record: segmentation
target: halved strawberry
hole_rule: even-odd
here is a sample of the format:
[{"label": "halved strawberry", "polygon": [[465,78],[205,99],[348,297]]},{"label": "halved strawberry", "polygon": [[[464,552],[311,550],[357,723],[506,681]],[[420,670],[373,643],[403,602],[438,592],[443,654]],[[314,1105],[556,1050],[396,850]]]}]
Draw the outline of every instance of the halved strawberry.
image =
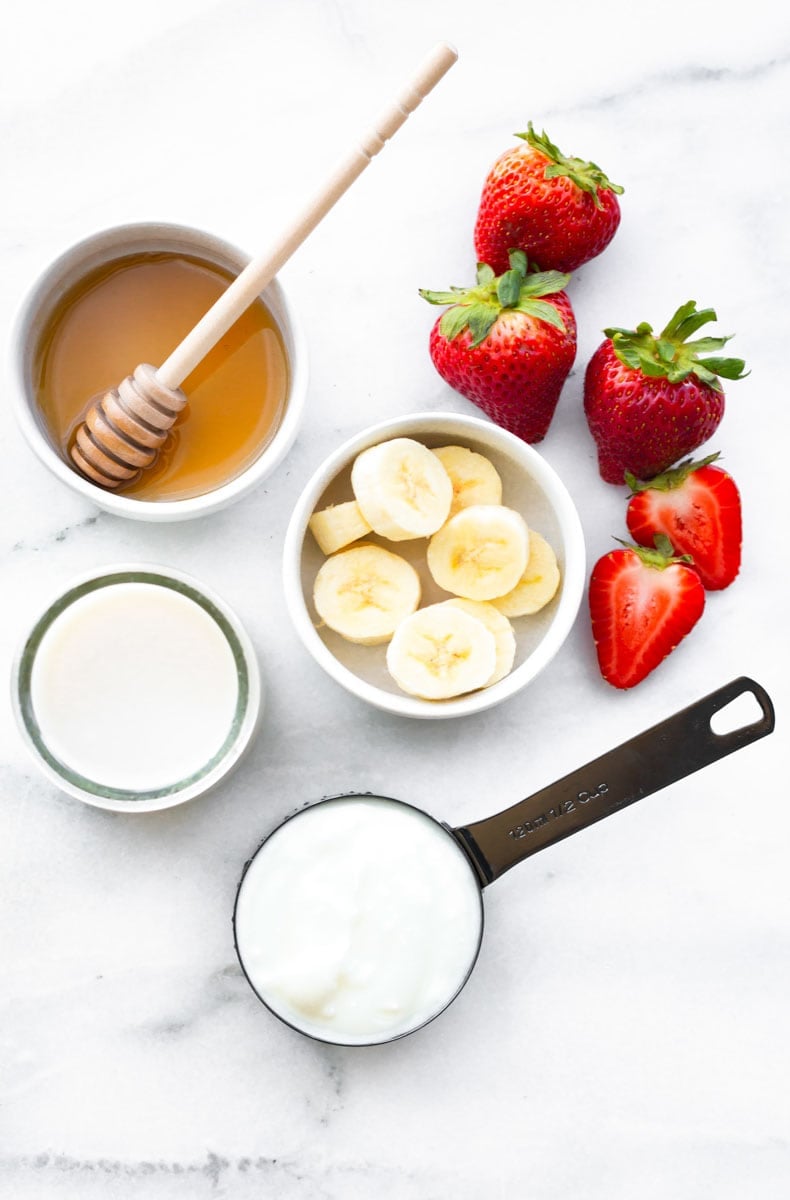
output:
[{"label": "halved strawberry", "polygon": [[698,574],[684,557],[673,556],[671,545],[663,535],[658,535],[654,551],[634,545],[612,551],[598,560],[592,572],[589,589],[589,602],[594,640],[600,669],[604,679],[617,688],[626,689],[639,683],[662,662],[695,625],[704,610],[705,592]]},{"label": "halved strawberry", "polygon": [[706,590],[720,590],[731,584],[739,572],[741,559],[742,523],[740,495],[734,480],[725,470],[712,465],[720,455],[714,454],[696,462],[689,460],[646,482],[639,482],[630,473],[625,476],[632,493],[627,512],[627,525],[634,540],[642,546],[653,546],[656,533],[665,534],[678,554],[689,554]]}]

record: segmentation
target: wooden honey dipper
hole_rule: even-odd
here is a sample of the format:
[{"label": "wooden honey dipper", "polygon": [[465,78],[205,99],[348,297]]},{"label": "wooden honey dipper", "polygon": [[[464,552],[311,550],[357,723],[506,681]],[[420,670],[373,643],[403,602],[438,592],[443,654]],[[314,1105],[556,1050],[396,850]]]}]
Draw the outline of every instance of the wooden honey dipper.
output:
[{"label": "wooden honey dipper", "polygon": [[274,276],[454,63],[458,52],[443,42],[434,49],[392,105],[385,110],[300,213],[266,252],[250,261],[159,368],[140,363],[118,386],[93,399],[69,449],[72,460],[81,473],[104,488],[113,489],[130,482],[154,463],[172,425],[188,401],[180,385],[263,290]]}]

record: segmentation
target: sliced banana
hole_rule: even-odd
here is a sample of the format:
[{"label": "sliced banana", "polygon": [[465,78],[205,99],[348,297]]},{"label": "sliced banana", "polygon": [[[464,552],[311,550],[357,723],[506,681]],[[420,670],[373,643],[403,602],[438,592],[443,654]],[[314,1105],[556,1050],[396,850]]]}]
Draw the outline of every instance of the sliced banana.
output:
[{"label": "sliced banana", "polygon": [[515,659],[516,643],[515,633],[509,620],[490,602],[473,601],[461,598],[455,598],[442,603],[458,608],[481,621],[495,637],[496,661],[494,672],[485,685],[490,686],[510,673]]},{"label": "sliced banana", "polygon": [[389,641],[399,623],[417,609],[421,592],[419,576],[413,566],[400,556],[371,543],[361,543],[328,558],[322,565],[316,577],[313,596],[316,610],[326,625],[349,641],[365,645],[375,645]]},{"label": "sliced banana", "polygon": [[529,555],[527,565],[523,575],[512,591],[501,597],[494,599],[492,603],[498,611],[507,617],[515,617],[535,614],[547,604],[556,594],[560,581],[560,573],[554,551],[547,541],[539,534],[530,529],[529,534]]},{"label": "sliced banana", "polygon": [[463,508],[478,504],[500,505],[502,500],[502,481],[496,469],[490,461],[482,455],[465,447],[454,445],[448,445],[433,450],[450,477],[453,487],[453,499],[450,511],[450,517]]},{"label": "sliced banana", "polygon": [[448,699],[485,686],[495,672],[497,659],[495,637],[482,621],[457,607],[441,602],[416,611],[400,623],[387,649],[386,660],[390,673],[400,688],[411,695],[430,700]]},{"label": "sliced banana", "polygon": [[352,500],[314,512],[308,523],[311,530],[323,554],[330,555],[365,536],[371,532],[371,527],[365,519],[356,501]]},{"label": "sliced banana", "polygon": [[516,511],[501,505],[474,505],[459,511],[430,539],[427,552],[428,567],[436,583],[447,591],[464,598],[483,601],[503,596],[514,588],[524,573],[528,559],[529,533],[523,518]]},{"label": "sliced banana", "polygon": [[429,536],[441,527],[448,517],[453,497],[453,487],[448,473],[434,454],[419,442],[406,438],[395,438],[372,447],[359,454],[352,467],[351,483],[355,498],[365,519],[376,533],[390,540],[397,541]]}]

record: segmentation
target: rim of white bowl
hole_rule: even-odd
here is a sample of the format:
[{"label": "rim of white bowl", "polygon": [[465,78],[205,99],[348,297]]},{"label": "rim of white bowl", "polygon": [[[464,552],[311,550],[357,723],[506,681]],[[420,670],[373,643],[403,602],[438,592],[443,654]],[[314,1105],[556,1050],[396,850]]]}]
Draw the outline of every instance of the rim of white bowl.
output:
[{"label": "rim of white bowl", "polygon": [[194,255],[204,254],[229,270],[241,271],[252,257],[225,239],[191,226],[165,222],[146,221],[117,225],[87,236],[59,253],[37,277],[24,297],[16,315],[11,341],[13,369],[12,405],[18,425],[28,445],[44,465],[67,486],[103,510],[127,518],[152,522],[177,521],[215,513],[247,495],[277,468],[292,447],[302,420],[307,396],[309,373],[306,339],[300,322],[278,276],[260,293],[278,325],[286,345],[289,373],[289,397],[275,434],[256,459],[238,475],[221,486],[196,497],[170,501],[145,501],[103,490],[70,467],[47,438],[37,417],[27,387],[28,341],[41,304],[60,274],[94,250],[98,253],[101,247],[106,247],[105,263],[111,261],[113,247],[119,256],[133,252],[133,243],[142,243],[145,234],[188,242]]},{"label": "rim of white bowl", "polygon": [[[493,423],[477,417],[438,411],[394,417],[365,429],[339,446],[316,470],[299,496],[286,532],[283,556],[283,578],[287,607],[300,640],[319,665],[346,690],[374,706],[390,713],[423,719],[442,719],[468,715],[491,708],[520,691],[548,665],[565,641],[575,621],[582,600],[586,576],[585,545],[581,521],[570,493],[553,467],[530,445]],[[386,691],[362,679],[337,659],[318,634],[307,606],[301,579],[302,548],[310,516],[329,483],[348,463],[351,457],[386,437],[411,436],[436,432],[440,423],[462,432],[498,441],[528,466],[529,471],[550,502],[562,532],[565,560],[562,588],[552,626],[527,659],[497,683],[485,689],[446,701],[434,702]]]},{"label": "rim of white bowl", "polygon": [[[244,626],[235,611],[212,589],[190,574],[154,563],[135,562],[114,564],[89,570],[71,578],[41,609],[21,640],[14,658],[11,674],[11,702],[18,730],[28,751],[43,775],[65,793],[91,806],[116,812],[133,813],[159,811],[177,806],[204,795],[216,786],[236,767],[251,743],[259,722],[263,705],[263,691],[257,655]],[[80,786],[78,773],[58,762],[48,750],[43,736],[32,731],[26,713],[28,702],[22,695],[23,673],[30,669],[43,633],[62,611],[84,594],[89,585],[110,586],[114,580],[121,582],[148,582],[170,587],[200,606],[216,623],[227,640],[236,661],[240,684],[239,710],[232,733],[213,762],[188,781],[138,794],[140,798],[123,795],[124,789],[101,785],[89,780],[90,789]]]}]

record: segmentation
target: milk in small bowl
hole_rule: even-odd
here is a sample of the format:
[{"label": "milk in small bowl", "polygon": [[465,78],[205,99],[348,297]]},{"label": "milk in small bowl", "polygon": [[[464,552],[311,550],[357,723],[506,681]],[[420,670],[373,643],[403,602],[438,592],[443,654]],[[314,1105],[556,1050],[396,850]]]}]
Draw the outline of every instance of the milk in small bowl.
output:
[{"label": "milk in small bowl", "polygon": [[17,656],[13,676],[13,702],[20,731],[40,769],[65,792],[95,806],[122,811],[152,811],[177,805],[209,791],[236,765],[253,736],[260,710],[261,694],[259,671],[253,648],[238,618],[220,598],[186,574],[151,566],[133,565],[101,569],[75,580],[36,621]]}]

